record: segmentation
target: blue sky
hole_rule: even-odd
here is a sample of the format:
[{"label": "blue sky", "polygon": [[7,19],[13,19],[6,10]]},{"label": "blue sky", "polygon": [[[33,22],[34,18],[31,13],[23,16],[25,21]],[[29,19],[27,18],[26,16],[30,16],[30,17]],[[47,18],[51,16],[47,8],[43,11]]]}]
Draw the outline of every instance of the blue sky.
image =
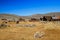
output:
[{"label": "blue sky", "polygon": [[60,12],[60,0],[0,0],[0,13],[4,13],[13,14],[24,16],[35,14],[42,14],[52,12]]}]

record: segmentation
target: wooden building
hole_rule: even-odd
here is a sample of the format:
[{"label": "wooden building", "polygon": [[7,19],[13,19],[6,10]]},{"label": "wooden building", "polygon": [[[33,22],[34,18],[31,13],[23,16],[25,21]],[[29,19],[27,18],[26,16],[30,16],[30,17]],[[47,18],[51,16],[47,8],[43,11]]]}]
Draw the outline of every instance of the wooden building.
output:
[{"label": "wooden building", "polygon": [[45,21],[51,21],[52,19],[52,17],[50,16],[43,16],[43,18],[40,18],[40,20]]},{"label": "wooden building", "polygon": [[32,18],[28,21],[32,22],[39,21],[39,19],[33,18]]}]

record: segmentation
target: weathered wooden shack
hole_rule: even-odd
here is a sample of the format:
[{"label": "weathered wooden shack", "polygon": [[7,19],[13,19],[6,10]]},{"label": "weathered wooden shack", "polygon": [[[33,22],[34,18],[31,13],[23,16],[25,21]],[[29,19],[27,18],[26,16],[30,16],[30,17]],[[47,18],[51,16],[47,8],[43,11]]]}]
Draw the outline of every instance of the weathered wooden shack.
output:
[{"label": "weathered wooden shack", "polygon": [[28,21],[32,22],[39,21],[39,19],[33,18],[32,18]]},{"label": "weathered wooden shack", "polygon": [[52,16],[43,16],[43,18],[40,18],[40,20],[45,21],[51,21],[52,20]]}]

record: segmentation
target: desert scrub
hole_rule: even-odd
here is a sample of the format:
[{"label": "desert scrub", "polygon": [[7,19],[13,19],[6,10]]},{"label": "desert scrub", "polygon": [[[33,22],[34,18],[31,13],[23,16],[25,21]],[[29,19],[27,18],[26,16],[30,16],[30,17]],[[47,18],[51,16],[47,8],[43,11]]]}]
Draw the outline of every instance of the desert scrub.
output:
[{"label": "desert scrub", "polygon": [[5,24],[0,24],[0,28],[2,28],[11,27],[9,25]]}]

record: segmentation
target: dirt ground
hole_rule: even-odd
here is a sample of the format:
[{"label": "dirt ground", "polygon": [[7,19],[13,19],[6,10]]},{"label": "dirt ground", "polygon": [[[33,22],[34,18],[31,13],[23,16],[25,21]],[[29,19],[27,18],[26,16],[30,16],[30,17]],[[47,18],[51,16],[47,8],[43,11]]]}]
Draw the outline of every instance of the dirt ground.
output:
[{"label": "dirt ground", "polygon": [[[42,21],[38,22],[21,22],[18,24],[14,23],[15,22],[10,23],[6,23],[11,26],[6,28],[1,29],[0,27],[0,40],[60,40],[60,22],[56,21],[57,22],[45,22]],[[37,31],[41,32],[39,31],[45,32],[45,35],[41,38],[34,38],[34,32],[35,34]],[[15,26],[17,25],[21,25],[19,24],[24,25],[29,24],[34,24],[36,26],[32,27],[27,27],[23,26],[25,27],[19,26]],[[1,25],[1,21],[0,23]]]}]

